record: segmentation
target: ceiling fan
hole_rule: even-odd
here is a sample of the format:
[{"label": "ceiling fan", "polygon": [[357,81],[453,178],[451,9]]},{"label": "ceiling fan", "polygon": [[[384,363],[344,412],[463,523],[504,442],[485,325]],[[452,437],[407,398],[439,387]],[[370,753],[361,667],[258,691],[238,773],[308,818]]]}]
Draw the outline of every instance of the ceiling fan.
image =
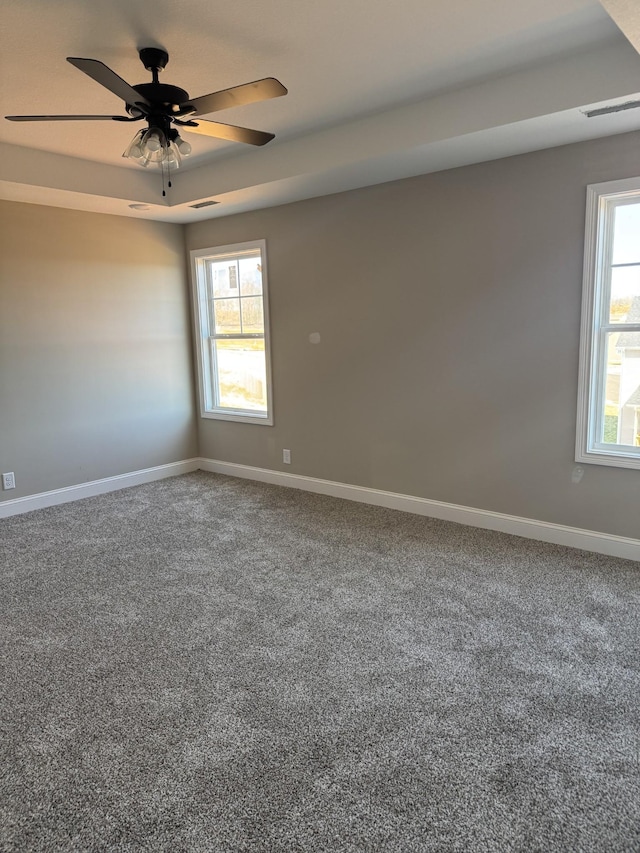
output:
[{"label": "ceiling fan", "polygon": [[94,59],[68,57],[67,61],[123,100],[127,115],[65,115],[5,116],[10,121],[90,121],[111,120],[121,122],[146,121],[147,127],[137,133],[123,154],[144,166],[155,164],[176,168],[180,163],[180,157],[189,155],[191,145],[180,137],[178,129],[220,139],[261,146],[273,139],[275,134],[207,120],[199,117],[221,110],[281,96],[287,94],[287,90],[276,78],[266,78],[194,98],[181,88],[159,82],[159,75],[169,61],[168,53],[161,48],[149,47],[138,50],[143,66],[152,74],[152,82],[132,86],[102,62]]}]

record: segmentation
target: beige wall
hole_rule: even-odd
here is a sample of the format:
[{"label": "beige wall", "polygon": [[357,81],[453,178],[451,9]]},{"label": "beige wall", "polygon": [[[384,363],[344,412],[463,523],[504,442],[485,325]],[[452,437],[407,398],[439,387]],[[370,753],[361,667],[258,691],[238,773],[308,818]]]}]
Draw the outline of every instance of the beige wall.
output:
[{"label": "beige wall", "polygon": [[0,495],[4,500],[193,457],[197,452],[193,407],[191,348],[183,230],[178,226],[0,201],[0,471],[15,471],[18,488]]},{"label": "beige wall", "polygon": [[[580,485],[571,483],[574,451],[586,184],[640,174],[640,133],[578,144],[188,226],[187,243],[189,250],[266,237],[270,273],[275,425],[270,427],[200,419],[200,452],[203,456],[382,489],[626,536],[640,537],[640,472],[589,465]],[[283,447],[292,449],[292,466],[282,465]],[[319,346],[309,343],[310,332],[323,336]]]},{"label": "beige wall", "polygon": [[[19,488],[0,495],[5,500],[198,455],[340,481],[627,536],[640,537],[640,472],[588,465],[581,484],[572,484],[585,195],[585,184],[640,174],[640,134],[628,134],[188,226],[186,232],[189,250],[266,237],[270,272],[275,411],[274,428],[199,419],[199,451],[195,433],[188,306],[182,227],[0,201],[0,471],[15,471]],[[292,449],[292,466],[281,463],[283,446]],[[309,343],[310,332],[321,332],[321,344]]]}]

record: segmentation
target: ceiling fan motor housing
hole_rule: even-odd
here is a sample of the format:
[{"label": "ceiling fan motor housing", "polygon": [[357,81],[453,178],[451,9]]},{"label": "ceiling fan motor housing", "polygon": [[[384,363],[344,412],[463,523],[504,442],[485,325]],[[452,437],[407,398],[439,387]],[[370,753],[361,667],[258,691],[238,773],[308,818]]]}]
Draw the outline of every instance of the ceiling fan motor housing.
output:
[{"label": "ceiling fan motor housing", "polygon": [[157,83],[153,82],[134,85],[133,88],[143,96],[152,106],[161,109],[173,106],[178,107],[189,100],[189,96],[186,91],[178,87],[169,84]]},{"label": "ceiling fan motor housing", "polygon": [[[189,94],[183,89],[173,85],[160,83],[158,79],[159,72],[166,67],[169,58],[168,54],[164,49],[149,47],[138,50],[140,59],[147,70],[152,73],[153,79],[151,83],[144,83],[132,86],[135,91],[139,93],[149,106],[143,112],[149,116],[156,114],[164,114],[177,112],[181,105],[189,100]],[[136,104],[126,104],[127,111],[132,114],[141,112]]]}]

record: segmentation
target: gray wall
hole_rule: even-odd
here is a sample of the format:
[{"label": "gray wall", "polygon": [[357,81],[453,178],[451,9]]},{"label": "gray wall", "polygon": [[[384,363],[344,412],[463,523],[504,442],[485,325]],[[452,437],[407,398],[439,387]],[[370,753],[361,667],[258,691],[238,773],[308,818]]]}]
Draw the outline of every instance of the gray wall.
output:
[{"label": "gray wall", "polygon": [[197,454],[194,412],[188,297],[182,227],[25,204],[0,202],[0,471],[15,471],[18,488],[0,495],[5,500],[192,457]]},{"label": "gray wall", "polygon": [[[640,174],[640,133],[563,147],[275,208],[187,226],[187,245],[190,250],[266,237],[270,273],[275,425],[270,427],[200,419],[200,454],[207,457],[275,469],[633,537],[640,537],[640,472],[589,465],[580,485],[571,484],[574,451],[586,184]],[[283,447],[292,449],[292,466],[281,464]],[[312,346],[308,334],[320,331],[322,343]]]}]

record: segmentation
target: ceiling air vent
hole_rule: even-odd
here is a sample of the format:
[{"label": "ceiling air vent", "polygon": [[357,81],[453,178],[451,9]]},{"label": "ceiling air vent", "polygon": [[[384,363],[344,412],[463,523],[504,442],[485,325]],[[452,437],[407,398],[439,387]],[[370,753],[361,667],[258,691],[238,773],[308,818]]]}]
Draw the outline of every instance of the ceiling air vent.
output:
[{"label": "ceiling air vent", "polygon": [[590,118],[592,117],[599,116],[626,110],[638,108],[640,107],[640,99],[595,109],[594,110],[584,111],[584,115]]},{"label": "ceiling air vent", "polygon": [[218,204],[219,202],[212,200],[207,200],[189,206],[194,209],[199,209]]}]

